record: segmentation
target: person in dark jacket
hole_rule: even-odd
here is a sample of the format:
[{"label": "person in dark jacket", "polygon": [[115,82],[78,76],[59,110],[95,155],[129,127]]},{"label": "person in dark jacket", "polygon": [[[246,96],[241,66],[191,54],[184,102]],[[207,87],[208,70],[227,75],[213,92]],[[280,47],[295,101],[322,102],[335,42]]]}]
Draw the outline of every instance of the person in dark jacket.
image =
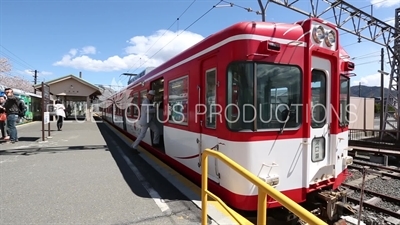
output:
[{"label": "person in dark jacket", "polygon": [[20,99],[14,95],[13,90],[10,88],[6,88],[5,91],[7,98],[4,108],[6,109],[7,119],[7,127],[9,131],[10,139],[10,143],[14,143],[18,141],[18,135],[16,125],[17,121],[20,117],[24,117],[26,112],[26,108],[24,102]]},{"label": "person in dark jacket", "polygon": [[[0,117],[3,117],[1,116],[6,115],[6,111],[4,107],[6,101],[6,97],[2,95],[0,95]],[[1,120],[2,118],[0,120],[0,125],[1,137],[0,139],[4,140],[6,137],[6,128],[5,130],[6,126],[5,127],[6,123],[6,120]]]}]

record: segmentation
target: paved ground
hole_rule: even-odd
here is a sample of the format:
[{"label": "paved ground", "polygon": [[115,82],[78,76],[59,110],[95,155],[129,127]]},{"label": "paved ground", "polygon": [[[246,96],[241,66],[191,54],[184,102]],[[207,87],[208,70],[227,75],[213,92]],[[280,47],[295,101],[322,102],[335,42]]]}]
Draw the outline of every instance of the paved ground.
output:
[{"label": "paved ground", "polygon": [[[18,126],[20,142],[13,144],[0,144],[0,224],[97,224],[200,224],[200,210],[140,157],[129,152],[128,147],[104,124],[72,122],[64,125],[63,132],[52,131],[52,138],[44,143],[37,142],[41,136],[41,123],[35,123]],[[51,124],[54,129],[56,124]]]}]

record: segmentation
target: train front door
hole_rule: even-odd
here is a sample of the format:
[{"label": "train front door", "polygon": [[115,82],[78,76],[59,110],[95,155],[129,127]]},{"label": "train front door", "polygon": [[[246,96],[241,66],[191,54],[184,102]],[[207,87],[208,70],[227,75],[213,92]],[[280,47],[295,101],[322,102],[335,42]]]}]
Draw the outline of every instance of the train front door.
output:
[{"label": "train front door", "polygon": [[[219,141],[218,137],[217,128],[218,121],[222,119],[223,112],[221,116],[218,116],[218,112],[224,111],[218,106],[217,95],[217,56],[212,57],[207,59],[202,62],[201,73],[201,81],[198,87],[199,93],[199,103],[197,106],[197,122],[200,127],[199,140],[199,151],[201,152],[205,149],[211,149],[218,150],[218,145]],[[208,162],[208,174],[209,178],[219,183],[219,179],[218,164],[217,160],[213,157],[209,157]],[[201,154],[199,157],[199,163],[200,167],[201,159]]]},{"label": "train front door", "polygon": [[332,70],[332,66],[329,60],[313,56],[312,59],[312,69],[311,74],[312,78],[311,85],[312,95],[311,104],[311,129],[310,133],[311,143],[311,149],[309,161],[310,162],[309,173],[309,182],[312,183],[327,179],[329,175],[334,175],[334,166],[331,162],[330,141],[330,126],[329,126],[331,114],[330,107],[331,97],[330,93]]}]

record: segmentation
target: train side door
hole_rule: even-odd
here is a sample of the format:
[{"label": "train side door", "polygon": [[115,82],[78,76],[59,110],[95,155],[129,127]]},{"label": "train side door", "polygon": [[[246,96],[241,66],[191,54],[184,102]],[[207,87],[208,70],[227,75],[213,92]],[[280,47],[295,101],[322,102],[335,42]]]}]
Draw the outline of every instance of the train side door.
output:
[{"label": "train side door", "polygon": [[[197,108],[198,112],[198,118],[200,129],[200,142],[199,144],[200,152],[207,148],[213,148],[218,151],[218,138],[217,127],[218,121],[222,119],[223,113],[219,113],[222,115],[218,117],[218,113],[224,110],[218,107],[217,100],[217,57],[213,56],[212,58],[207,59],[202,62],[201,75],[201,80],[199,88],[199,103]],[[212,157],[209,157],[208,162],[208,174],[209,178],[219,183],[219,175],[217,163],[216,159]],[[199,162],[201,162],[201,154],[199,157]]]},{"label": "train side door", "polygon": [[334,175],[333,166],[330,162],[330,150],[329,146],[330,140],[330,128],[329,123],[331,115],[330,109],[331,95],[330,97],[331,75],[331,62],[326,59],[316,57],[312,57],[312,69],[311,74],[312,78],[311,87],[311,129],[310,133],[311,149],[309,161],[310,162],[309,173],[309,181],[312,183],[319,179],[326,179],[328,175]]}]

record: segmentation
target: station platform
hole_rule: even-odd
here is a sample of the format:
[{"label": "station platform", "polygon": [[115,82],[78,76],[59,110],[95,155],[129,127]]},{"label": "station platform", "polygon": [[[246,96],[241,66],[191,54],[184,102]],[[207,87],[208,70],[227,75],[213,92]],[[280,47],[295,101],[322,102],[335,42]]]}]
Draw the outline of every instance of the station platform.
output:
[{"label": "station platform", "polygon": [[[183,177],[143,149],[139,149],[140,154],[131,153],[129,145],[133,142],[110,125],[97,118],[92,121],[78,122],[73,120],[65,121],[62,131],[57,131],[55,122],[51,122],[51,137],[43,143],[41,137],[41,122],[34,122],[18,126],[19,142],[7,144],[0,143],[0,205],[1,213],[0,224],[137,224],[201,224],[201,207],[200,188]],[[239,224],[215,201],[210,201],[208,209],[209,215],[208,224]]]}]

